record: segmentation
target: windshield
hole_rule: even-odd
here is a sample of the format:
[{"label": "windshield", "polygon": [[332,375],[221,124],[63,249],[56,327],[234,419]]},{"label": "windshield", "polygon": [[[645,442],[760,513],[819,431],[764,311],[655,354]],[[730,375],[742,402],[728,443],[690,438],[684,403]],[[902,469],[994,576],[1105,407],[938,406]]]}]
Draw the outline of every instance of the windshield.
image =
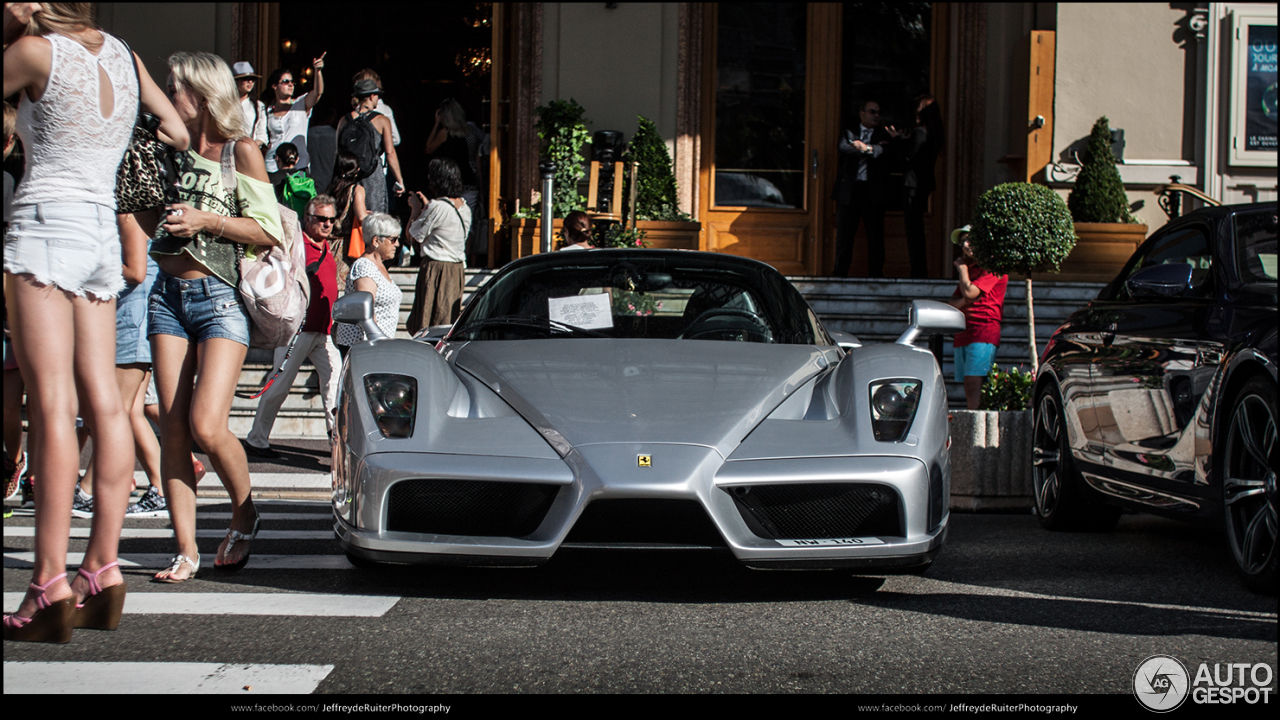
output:
[{"label": "windshield", "polygon": [[508,340],[571,337],[711,340],[787,344],[832,344],[829,337],[800,294],[773,268],[730,256],[650,250],[636,251],[601,250],[540,256],[507,269],[488,284],[455,325],[449,340]]}]

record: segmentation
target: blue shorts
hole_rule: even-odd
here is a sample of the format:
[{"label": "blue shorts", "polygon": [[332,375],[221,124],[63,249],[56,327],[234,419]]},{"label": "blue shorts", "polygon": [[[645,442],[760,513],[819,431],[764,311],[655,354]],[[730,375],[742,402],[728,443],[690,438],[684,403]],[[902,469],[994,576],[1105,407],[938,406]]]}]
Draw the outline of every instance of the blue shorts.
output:
[{"label": "blue shorts", "polygon": [[159,271],[155,261],[148,256],[147,261],[148,272],[146,279],[137,285],[128,285],[117,297],[116,320],[116,366],[140,363],[151,364],[151,353],[147,334],[148,322],[148,308],[150,292]]},{"label": "blue shorts", "polygon": [[148,337],[160,334],[179,336],[198,343],[215,338],[230,339],[247,347],[249,343],[249,318],[236,289],[215,276],[191,280],[183,280],[170,276],[161,269],[158,274],[149,297],[148,324]]},{"label": "blue shorts", "polygon": [[955,382],[963,382],[965,377],[986,377],[992,366],[998,346],[990,343],[972,343],[968,345],[954,348],[954,354]]}]

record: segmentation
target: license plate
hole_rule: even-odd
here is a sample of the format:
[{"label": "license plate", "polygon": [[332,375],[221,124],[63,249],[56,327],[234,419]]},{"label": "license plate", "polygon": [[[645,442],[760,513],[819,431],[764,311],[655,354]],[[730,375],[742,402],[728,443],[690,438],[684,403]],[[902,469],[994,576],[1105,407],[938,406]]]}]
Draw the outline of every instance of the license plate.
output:
[{"label": "license plate", "polygon": [[866,537],[862,538],[838,538],[816,539],[791,539],[777,540],[777,542],[785,546],[798,547],[848,546],[884,545],[883,541],[873,537]]}]

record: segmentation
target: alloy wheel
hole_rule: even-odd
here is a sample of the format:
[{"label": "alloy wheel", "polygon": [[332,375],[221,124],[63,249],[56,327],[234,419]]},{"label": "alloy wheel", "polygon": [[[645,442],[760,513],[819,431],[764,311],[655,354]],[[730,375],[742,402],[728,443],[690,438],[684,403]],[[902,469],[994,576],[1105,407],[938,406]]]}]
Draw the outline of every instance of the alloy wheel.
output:
[{"label": "alloy wheel", "polygon": [[1041,518],[1049,518],[1059,503],[1062,487],[1062,469],[1061,456],[1063,445],[1061,435],[1063,431],[1060,420],[1061,416],[1055,396],[1052,392],[1044,392],[1037,406],[1034,424],[1033,445],[1033,477],[1036,507]]},{"label": "alloy wheel", "polygon": [[1223,493],[1227,535],[1231,549],[1238,567],[1246,577],[1262,575],[1273,565],[1278,531],[1277,517],[1276,468],[1280,455],[1277,439],[1277,427],[1274,408],[1263,396],[1247,390],[1235,406],[1230,419],[1223,461]]}]

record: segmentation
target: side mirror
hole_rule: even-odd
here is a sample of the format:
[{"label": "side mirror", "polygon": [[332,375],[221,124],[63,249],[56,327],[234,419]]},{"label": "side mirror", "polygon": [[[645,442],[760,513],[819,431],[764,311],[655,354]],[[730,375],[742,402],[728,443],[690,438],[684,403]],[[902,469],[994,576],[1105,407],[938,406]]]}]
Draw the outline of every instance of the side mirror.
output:
[{"label": "side mirror", "polygon": [[837,346],[846,351],[853,349],[862,347],[862,344],[858,338],[852,334],[841,331],[828,331],[831,338],[836,342]]},{"label": "side mirror", "polygon": [[431,326],[416,338],[425,342],[434,343],[445,338],[453,326],[447,324],[441,325]]},{"label": "side mirror", "polygon": [[386,335],[379,329],[374,319],[374,313],[373,306],[374,298],[372,294],[363,291],[348,293],[334,303],[333,310],[333,320],[357,325],[363,329],[367,340],[373,340],[386,339]]},{"label": "side mirror", "polygon": [[1160,298],[1177,296],[1191,287],[1193,267],[1189,264],[1178,263],[1147,266],[1137,271],[1124,282],[1132,298],[1153,297]]},{"label": "side mirror", "polygon": [[919,334],[944,333],[951,334],[963,331],[966,325],[963,313],[950,305],[940,302],[928,300],[916,300],[912,302],[908,317],[908,329],[894,342],[910,346]]}]

